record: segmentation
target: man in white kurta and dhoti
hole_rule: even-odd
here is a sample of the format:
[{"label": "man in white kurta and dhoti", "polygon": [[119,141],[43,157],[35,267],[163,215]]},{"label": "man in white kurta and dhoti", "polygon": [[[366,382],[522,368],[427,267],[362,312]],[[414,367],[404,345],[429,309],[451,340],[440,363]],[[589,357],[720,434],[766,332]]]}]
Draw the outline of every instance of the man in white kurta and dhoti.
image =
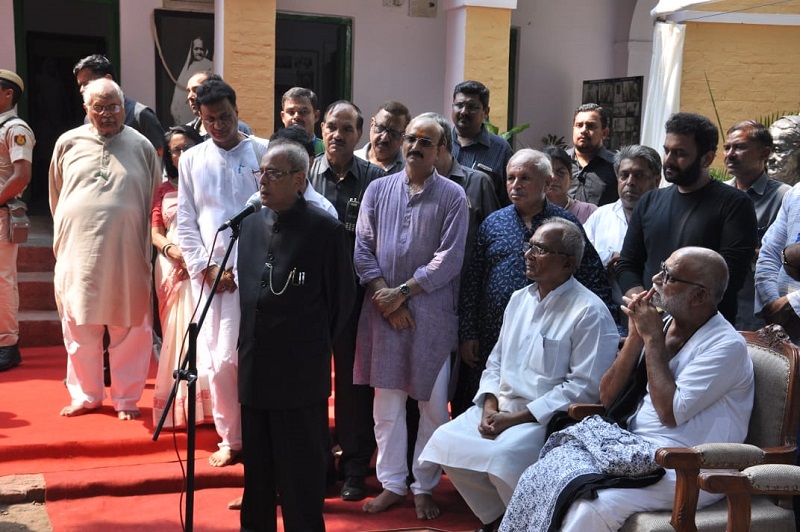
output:
[{"label": "man in white kurta and dhoti", "polygon": [[[191,280],[193,296],[203,309],[230,240],[231,229],[217,233],[218,227],[244,207],[251,195],[258,192],[259,162],[266,149],[267,141],[240,134],[237,128],[238,114],[235,91],[223,80],[209,80],[197,89],[197,98],[201,119],[211,139],[184,153],[179,163],[178,216],[177,232],[180,246]],[[212,398],[212,411],[217,432],[221,439],[218,450],[208,458],[212,466],[226,466],[236,462],[242,446],[240,406],[238,400],[238,341],[240,318],[238,283],[236,273],[237,252],[234,247],[198,336],[197,349],[198,373],[207,375]]]},{"label": "man in white kurta and dhoti", "polygon": [[68,357],[66,382],[72,402],[60,412],[64,416],[76,416],[98,409],[104,400],[103,339],[107,330],[110,341],[108,347],[111,378],[110,392],[112,403],[121,420],[139,417],[137,404],[144,387],[152,351],[151,315],[151,243],[149,225],[149,213],[154,193],[161,180],[160,162],[155,150],[146,138],[133,129],[123,125],[125,115],[122,90],[113,81],[103,78],[87,84],[83,97],[89,123],[64,133],[56,143],[49,172],[49,200],[54,222],[55,292]]},{"label": "man in white kurta and dhoti", "polygon": [[599,379],[613,362],[619,338],[613,318],[602,300],[573,278],[573,274],[582,259],[584,241],[580,229],[573,223],[560,218],[550,218],[538,228],[527,247],[526,258],[526,275],[534,284],[514,292],[506,308],[498,341],[488,359],[473,406],[457,418],[437,429],[419,459],[441,464],[450,479],[487,530],[493,530],[504,512],[522,472],[535,461],[544,442],[547,425],[555,412],[565,410],[573,402],[596,402],[599,398]]}]

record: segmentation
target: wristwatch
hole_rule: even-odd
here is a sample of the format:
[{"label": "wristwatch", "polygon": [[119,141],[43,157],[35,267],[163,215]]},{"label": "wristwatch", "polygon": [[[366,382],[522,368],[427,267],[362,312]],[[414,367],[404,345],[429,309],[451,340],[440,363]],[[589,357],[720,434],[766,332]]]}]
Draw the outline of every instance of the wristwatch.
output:
[{"label": "wristwatch", "polygon": [[410,290],[409,286],[405,283],[402,283],[399,287],[400,293],[404,296],[406,300],[410,298]]}]

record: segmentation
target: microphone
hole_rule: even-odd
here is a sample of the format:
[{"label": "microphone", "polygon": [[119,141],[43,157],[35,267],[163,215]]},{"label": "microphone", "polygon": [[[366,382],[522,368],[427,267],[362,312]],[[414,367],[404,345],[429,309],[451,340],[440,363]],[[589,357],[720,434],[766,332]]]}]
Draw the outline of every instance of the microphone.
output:
[{"label": "microphone", "polygon": [[247,202],[244,208],[231,218],[221,225],[217,230],[220,231],[233,226],[238,226],[244,218],[254,213],[259,211],[262,207],[260,196],[260,192],[256,192],[248,198]]}]

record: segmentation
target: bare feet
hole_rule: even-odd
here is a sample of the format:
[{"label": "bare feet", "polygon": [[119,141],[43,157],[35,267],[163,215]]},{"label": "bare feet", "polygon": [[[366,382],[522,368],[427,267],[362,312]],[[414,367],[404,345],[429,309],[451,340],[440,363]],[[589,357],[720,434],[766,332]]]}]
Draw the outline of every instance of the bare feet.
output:
[{"label": "bare feet", "polygon": [[75,405],[70,405],[63,408],[60,412],[60,416],[73,417],[78,416],[90,413],[96,411],[100,407],[95,407],[91,408],[83,406]]},{"label": "bare feet", "polygon": [[405,499],[405,495],[399,495],[385,488],[377,497],[364,504],[363,511],[369,513],[379,513],[384,511],[396,504],[400,503]]},{"label": "bare feet", "polygon": [[423,520],[430,520],[439,517],[440,513],[440,509],[434,503],[430,494],[417,494],[413,496],[418,519]]},{"label": "bare feet", "polygon": [[221,448],[210,456],[209,457],[209,464],[214,467],[223,467],[232,465],[238,462],[242,450],[233,450],[229,448]]},{"label": "bare feet", "polygon": [[227,506],[229,510],[241,510],[242,506],[242,497],[237,497],[237,498],[229,502]]},{"label": "bare feet", "polygon": [[117,412],[118,418],[119,419],[124,421],[129,420],[135,419],[141,416],[139,410],[121,410]]}]

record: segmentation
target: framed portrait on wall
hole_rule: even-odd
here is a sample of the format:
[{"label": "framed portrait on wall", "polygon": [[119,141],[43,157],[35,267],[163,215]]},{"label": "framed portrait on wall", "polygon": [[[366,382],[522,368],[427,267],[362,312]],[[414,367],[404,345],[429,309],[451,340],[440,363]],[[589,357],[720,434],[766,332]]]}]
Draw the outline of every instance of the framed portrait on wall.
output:
[{"label": "framed portrait on wall", "polygon": [[214,21],[213,14],[182,11],[157,10],[154,11],[156,39],[156,114],[165,128],[190,122],[194,116],[187,102],[186,84],[189,78],[197,72],[213,70],[214,44]]},{"label": "framed portrait on wall", "polygon": [[623,146],[639,143],[640,137],[643,76],[584,81],[582,89],[582,103],[596,103],[608,111],[610,132],[605,141],[606,149],[617,150]]}]

